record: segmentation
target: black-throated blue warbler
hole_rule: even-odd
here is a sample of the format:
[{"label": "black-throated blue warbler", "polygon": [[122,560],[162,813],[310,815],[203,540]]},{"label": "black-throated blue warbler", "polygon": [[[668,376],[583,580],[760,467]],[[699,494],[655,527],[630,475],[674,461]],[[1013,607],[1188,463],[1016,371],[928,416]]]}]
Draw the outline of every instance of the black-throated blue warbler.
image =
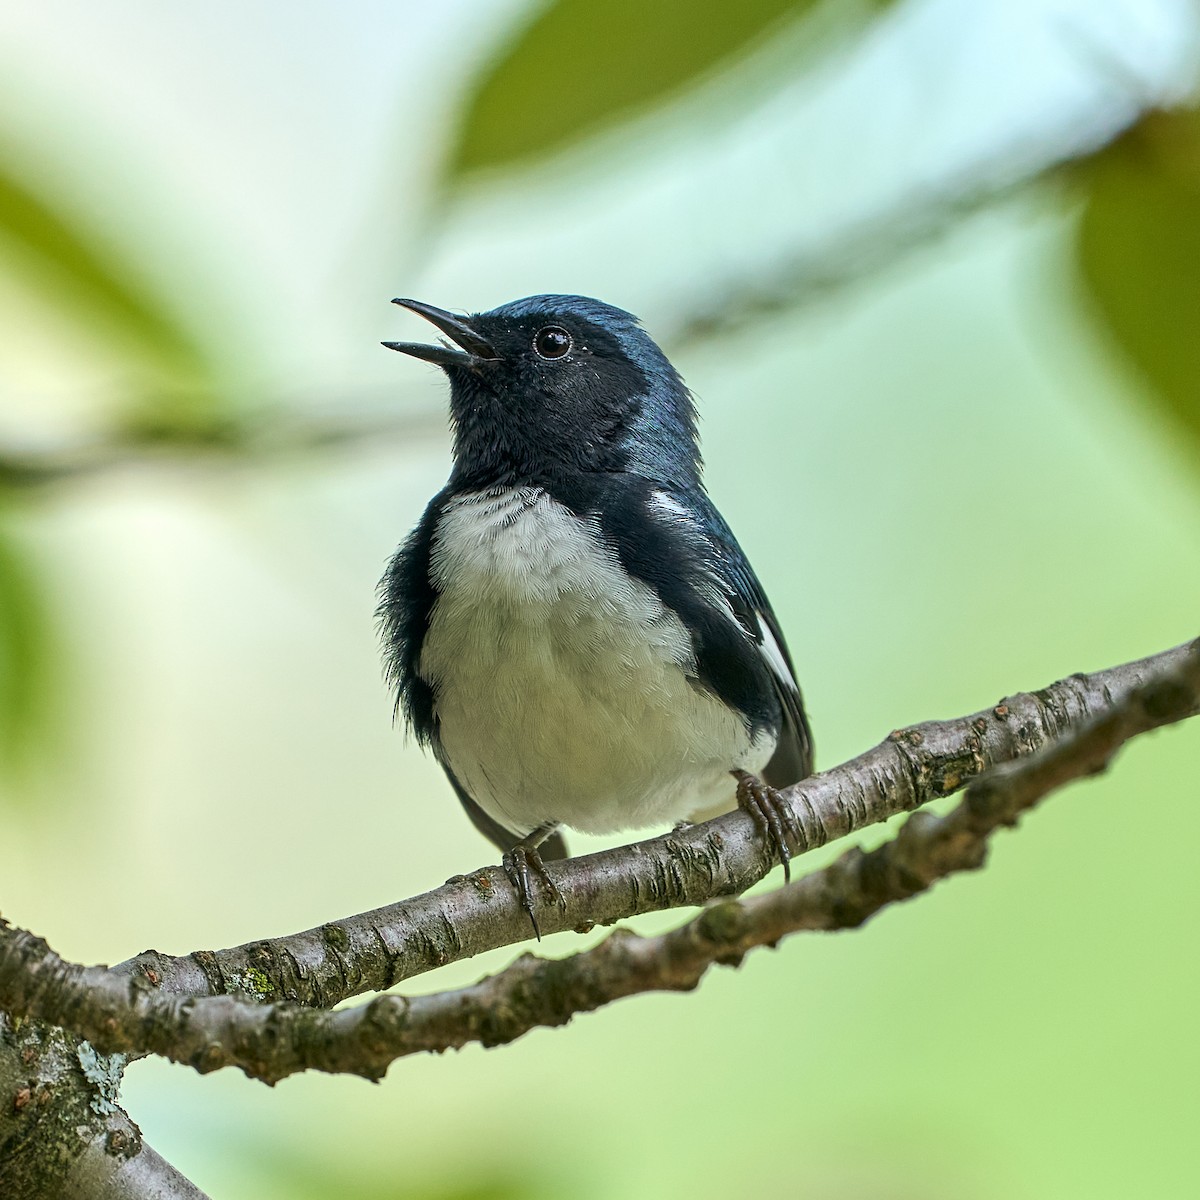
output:
[{"label": "black-throated blue warbler", "polygon": [[560,826],[598,834],[669,825],[699,811],[741,804],[755,815],[787,869],[786,809],[775,792],[812,772],[812,742],[792,662],[772,609],[745,555],[703,488],[694,402],[678,373],[633,315],[579,295],[541,295],[464,317],[407,298],[393,301],[430,321],[447,339],[435,344],[384,342],[387,347],[440,366],[449,378],[455,461],[448,481],[392,559],[381,583],[379,615],[389,681],[416,739],[433,750],[474,825],[504,852],[504,865],[537,931],[533,878],[558,899],[541,859],[566,857]]}]

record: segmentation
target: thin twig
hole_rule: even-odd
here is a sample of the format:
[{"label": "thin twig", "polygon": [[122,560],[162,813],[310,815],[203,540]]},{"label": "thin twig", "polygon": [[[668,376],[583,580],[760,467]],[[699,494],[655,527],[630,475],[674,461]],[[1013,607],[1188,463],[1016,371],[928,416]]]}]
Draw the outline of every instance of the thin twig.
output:
[{"label": "thin twig", "polygon": [[[735,278],[719,280],[699,294],[689,294],[675,313],[664,313],[656,323],[661,344],[671,351],[733,332],[755,319],[820,303],[951,233],[969,218],[1028,191],[1035,182],[1059,170],[1064,162],[1088,155],[1121,131],[1112,121],[1101,129],[1079,132],[1056,143],[1031,145],[1027,138],[968,165],[952,177],[919,182],[884,208],[833,229],[811,250],[785,252]],[[157,428],[150,437],[134,428],[116,430],[96,440],[31,451],[0,447],[0,486],[37,489],[144,462],[160,462],[170,457],[216,463],[308,453],[336,446],[394,438],[408,441],[446,436],[442,409],[373,405],[363,412],[346,403],[337,411],[299,413],[295,401],[280,400],[234,418]]]},{"label": "thin twig", "polygon": [[392,441],[408,447],[449,440],[442,407],[416,408],[397,402],[389,411],[372,405],[371,410],[302,415],[281,406],[263,409],[258,415],[224,423],[214,429],[184,427],[149,437],[117,431],[107,436],[38,450],[24,451],[0,448],[0,489],[29,490],[81,480],[110,471],[132,467],[177,464],[190,468],[259,463],[328,451],[339,447]]}]

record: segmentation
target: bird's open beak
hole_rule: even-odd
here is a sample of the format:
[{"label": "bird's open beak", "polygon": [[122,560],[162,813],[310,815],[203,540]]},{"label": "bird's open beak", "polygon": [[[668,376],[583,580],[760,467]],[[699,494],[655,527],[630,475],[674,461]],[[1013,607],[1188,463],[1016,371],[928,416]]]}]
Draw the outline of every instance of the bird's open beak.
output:
[{"label": "bird's open beak", "polygon": [[492,345],[472,329],[464,319],[442,309],[412,299],[398,298],[391,302],[408,309],[426,318],[457,345],[452,346],[445,343],[431,344],[400,342],[382,342],[384,347],[442,366],[472,367],[486,361],[496,361],[499,357]]}]

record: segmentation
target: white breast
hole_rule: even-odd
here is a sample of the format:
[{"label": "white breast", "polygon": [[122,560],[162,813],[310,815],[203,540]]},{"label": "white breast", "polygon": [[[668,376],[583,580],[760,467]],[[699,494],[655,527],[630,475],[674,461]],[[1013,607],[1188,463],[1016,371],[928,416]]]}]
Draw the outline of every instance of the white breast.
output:
[{"label": "white breast", "polygon": [[475,801],[507,828],[522,835],[548,819],[594,834],[668,824],[696,810],[733,802],[732,767],[761,771],[775,745],[767,735],[751,740],[741,719],[688,677],[695,671],[691,641],[679,619],[648,586],[629,578],[599,541],[597,528],[534,487],[468,495],[449,504],[436,530],[430,569],[440,593],[433,610],[418,669],[434,690],[440,737],[450,768]]}]

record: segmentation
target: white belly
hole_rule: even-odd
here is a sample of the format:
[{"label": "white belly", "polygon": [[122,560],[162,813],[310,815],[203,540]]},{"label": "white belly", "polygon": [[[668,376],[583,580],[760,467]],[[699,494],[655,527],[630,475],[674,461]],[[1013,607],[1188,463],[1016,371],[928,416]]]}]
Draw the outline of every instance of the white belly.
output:
[{"label": "white belly", "polygon": [[434,691],[439,733],[448,763],[464,788],[486,812],[515,833],[524,834],[545,821],[556,821],[591,834],[668,824],[698,810],[733,805],[732,767],[761,771],[774,748],[774,738],[762,735],[752,741],[741,719],[687,677],[695,670],[690,638],[678,618],[646,585],[628,578],[613,555],[598,548],[590,526],[536,487],[473,495],[451,502],[438,525],[430,568],[441,594],[433,610],[418,670]]}]

